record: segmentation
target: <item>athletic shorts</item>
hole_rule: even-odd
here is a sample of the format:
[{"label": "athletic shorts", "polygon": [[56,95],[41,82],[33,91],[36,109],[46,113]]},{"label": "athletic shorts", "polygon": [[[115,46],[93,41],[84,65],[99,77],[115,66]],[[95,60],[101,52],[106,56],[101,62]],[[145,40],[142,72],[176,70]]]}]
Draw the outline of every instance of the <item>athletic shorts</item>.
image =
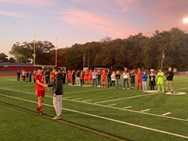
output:
[{"label": "athletic shorts", "polygon": [[37,90],[36,92],[36,96],[39,97],[41,96],[42,97],[46,96],[45,95],[45,90]]}]

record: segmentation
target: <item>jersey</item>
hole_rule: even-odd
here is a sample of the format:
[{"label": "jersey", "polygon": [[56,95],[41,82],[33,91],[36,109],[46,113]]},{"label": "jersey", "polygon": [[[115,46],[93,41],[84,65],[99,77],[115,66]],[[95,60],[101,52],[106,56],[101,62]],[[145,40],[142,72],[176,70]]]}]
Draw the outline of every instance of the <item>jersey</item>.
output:
[{"label": "jersey", "polygon": [[[35,77],[36,82],[37,80],[41,83],[44,84],[44,75],[42,74],[36,74]],[[36,91],[43,91],[44,89],[44,87],[36,83]]]}]

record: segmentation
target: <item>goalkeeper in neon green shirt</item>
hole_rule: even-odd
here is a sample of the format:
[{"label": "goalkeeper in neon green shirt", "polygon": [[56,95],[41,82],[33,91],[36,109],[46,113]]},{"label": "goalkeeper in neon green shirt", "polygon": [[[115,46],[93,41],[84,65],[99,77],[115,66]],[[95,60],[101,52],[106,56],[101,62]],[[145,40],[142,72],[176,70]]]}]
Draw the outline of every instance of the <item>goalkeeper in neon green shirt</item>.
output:
[{"label": "goalkeeper in neon green shirt", "polygon": [[157,74],[157,82],[158,90],[159,92],[161,88],[162,90],[163,93],[164,91],[164,77],[165,79],[164,71],[163,73],[161,69],[159,69],[159,72]]}]

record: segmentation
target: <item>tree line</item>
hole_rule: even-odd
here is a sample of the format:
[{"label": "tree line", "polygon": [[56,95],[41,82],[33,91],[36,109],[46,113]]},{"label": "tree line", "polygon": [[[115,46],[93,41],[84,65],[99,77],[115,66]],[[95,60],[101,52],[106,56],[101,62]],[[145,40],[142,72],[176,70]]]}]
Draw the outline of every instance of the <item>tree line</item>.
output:
[{"label": "tree line", "polygon": [[[71,47],[63,48],[58,49],[57,54],[58,60],[57,62],[58,66],[63,66],[68,68],[66,69],[82,69],[83,67],[88,65],[92,69],[96,67],[104,67],[114,69],[123,69],[125,66],[131,69],[140,67],[141,68],[148,69],[152,68],[157,69],[161,67],[161,63],[162,57],[164,60],[164,69],[170,66],[178,69],[179,70],[188,70],[188,60],[187,62],[188,54],[188,34],[181,30],[177,28],[170,29],[172,30],[159,32],[157,29],[151,37],[148,37],[140,33],[136,35],[132,35],[125,39],[118,39],[112,40],[109,38],[104,39],[98,42],[90,42],[83,44],[75,44]],[[45,41],[38,41],[35,43],[36,49],[36,64],[45,65],[53,65],[55,62],[55,52],[56,54],[55,46],[51,42]],[[28,63],[32,63],[33,55],[34,41],[30,42],[26,42],[22,43],[22,44],[18,42],[13,45],[10,54],[14,56],[17,62]]]}]

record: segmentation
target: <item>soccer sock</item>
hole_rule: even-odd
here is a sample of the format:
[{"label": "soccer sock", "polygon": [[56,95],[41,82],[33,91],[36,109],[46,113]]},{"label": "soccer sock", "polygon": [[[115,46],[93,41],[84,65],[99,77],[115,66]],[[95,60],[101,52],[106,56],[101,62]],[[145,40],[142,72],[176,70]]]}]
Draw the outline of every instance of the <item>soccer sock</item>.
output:
[{"label": "soccer sock", "polygon": [[38,109],[41,113],[42,111],[42,106],[39,106],[38,104]]}]

